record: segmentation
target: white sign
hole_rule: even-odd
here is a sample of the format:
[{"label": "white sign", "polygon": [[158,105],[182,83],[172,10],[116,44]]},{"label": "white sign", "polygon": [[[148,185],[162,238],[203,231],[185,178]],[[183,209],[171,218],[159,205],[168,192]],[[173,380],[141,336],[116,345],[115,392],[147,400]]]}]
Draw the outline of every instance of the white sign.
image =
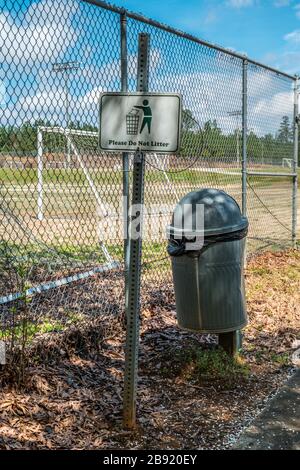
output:
[{"label": "white sign", "polygon": [[163,93],[103,93],[100,98],[100,134],[99,139],[100,149],[108,151],[134,151],[138,150],[151,152],[174,153],[179,152],[180,140],[181,118],[181,98],[179,94]]}]

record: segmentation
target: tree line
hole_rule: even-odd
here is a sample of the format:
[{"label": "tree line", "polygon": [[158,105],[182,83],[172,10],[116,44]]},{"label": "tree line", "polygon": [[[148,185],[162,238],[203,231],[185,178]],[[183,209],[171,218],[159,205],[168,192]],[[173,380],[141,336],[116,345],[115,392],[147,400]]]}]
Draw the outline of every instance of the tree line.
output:
[{"label": "tree line", "polygon": [[[182,143],[181,154],[185,156],[198,155],[203,157],[221,159],[237,157],[241,160],[242,140],[242,134],[241,129],[233,128],[231,133],[224,133],[215,119],[206,121],[201,129],[190,110],[186,109],[183,113],[182,122]],[[248,129],[247,152],[249,160],[260,162],[268,161],[272,159],[287,157],[293,155],[293,124],[288,116],[282,116],[277,132],[258,136],[253,129]],[[42,126],[54,127],[53,123],[37,119],[36,123],[25,122],[20,126],[0,126],[0,153],[7,152],[18,155],[35,155],[37,150],[37,127]],[[46,133],[43,141],[45,151],[53,152],[65,146],[65,140],[62,135]],[[89,124],[82,124],[71,122],[70,128],[81,130],[98,132],[97,128]]]},{"label": "tree line", "polygon": [[[201,129],[188,109],[183,112],[182,126],[183,130],[183,144],[182,153],[189,153],[190,147],[200,152],[202,157],[223,158],[230,158],[235,157],[241,159],[242,149],[242,130],[236,128],[230,133],[225,134],[219,126],[216,120],[208,120]],[[279,128],[274,134],[268,133],[262,136],[258,136],[252,128],[248,129],[247,138],[247,156],[249,160],[263,163],[278,159],[293,157],[293,124],[288,116],[283,116],[279,124]]]}]

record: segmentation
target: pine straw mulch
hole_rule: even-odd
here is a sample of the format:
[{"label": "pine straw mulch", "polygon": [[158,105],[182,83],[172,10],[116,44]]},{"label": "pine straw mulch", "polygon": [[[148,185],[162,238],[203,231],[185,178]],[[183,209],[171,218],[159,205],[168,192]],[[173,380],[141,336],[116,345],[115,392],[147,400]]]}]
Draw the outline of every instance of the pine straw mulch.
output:
[{"label": "pine straw mulch", "polygon": [[265,253],[250,259],[246,273],[249,323],[245,331],[242,367],[247,367],[248,372],[232,378],[219,378],[198,374],[194,352],[216,349],[216,336],[193,334],[179,330],[176,325],[174,297],[170,284],[145,294],[142,316],[138,399],[138,429],[134,432],[122,431],[121,420],[124,356],[123,350],[124,331],[117,319],[107,323],[96,317],[62,333],[46,335],[33,345],[26,383],[22,388],[14,389],[11,384],[3,385],[0,395],[0,449],[160,449],[218,449],[230,447],[242,429],[258,412],[269,398],[286,379],[291,370],[290,356],[299,337],[300,305],[300,253],[296,251],[278,253]]}]

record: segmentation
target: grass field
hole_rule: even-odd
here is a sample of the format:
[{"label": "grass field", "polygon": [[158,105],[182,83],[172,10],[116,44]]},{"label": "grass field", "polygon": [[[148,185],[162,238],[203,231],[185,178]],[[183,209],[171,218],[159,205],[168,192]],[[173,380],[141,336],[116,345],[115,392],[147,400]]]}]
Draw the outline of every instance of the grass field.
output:
[{"label": "grass field", "polygon": [[[50,266],[50,258],[56,257],[60,265],[85,266],[103,263],[105,259],[99,242],[103,241],[112,257],[122,262],[123,239],[122,190],[122,170],[89,169],[90,173],[100,199],[107,208],[108,214],[104,217],[105,208],[99,208],[94,195],[82,170],[78,169],[47,169],[43,171],[43,204],[44,216],[43,220],[37,220],[37,173],[35,169],[19,170],[0,168],[0,192],[3,202],[0,217],[0,231],[2,239],[14,247],[15,252],[27,249],[27,255],[39,265]],[[166,206],[158,209],[154,216],[145,215],[144,233],[150,235],[144,242],[143,259],[148,267],[156,260],[163,259],[166,255],[165,227],[170,223],[171,214],[177,200],[188,192],[205,186],[223,189],[233,196],[241,204],[241,172],[237,167],[219,168],[211,168],[203,167],[170,174],[168,182],[164,173],[149,167],[146,172],[145,191],[145,203]],[[265,247],[290,245],[292,187],[290,178],[267,178],[251,177],[248,192],[247,210],[250,224],[248,243],[249,254]],[[155,240],[151,239],[151,233],[159,227]],[[273,171],[275,167],[264,167],[263,171]],[[276,167],[277,171],[282,171],[282,167]]]}]

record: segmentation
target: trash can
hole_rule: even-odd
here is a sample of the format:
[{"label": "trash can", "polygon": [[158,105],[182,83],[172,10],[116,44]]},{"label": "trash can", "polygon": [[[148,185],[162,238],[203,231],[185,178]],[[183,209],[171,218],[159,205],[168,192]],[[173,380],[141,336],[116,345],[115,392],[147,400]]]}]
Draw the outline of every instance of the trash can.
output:
[{"label": "trash can", "polygon": [[[173,213],[172,222],[167,228],[168,244],[168,252],[171,257],[176,303],[177,320],[180,327],[189,330],[210,333],[226,333],[241,329],[247,324],[244,277],[244,257],[245,243],[248,227],[248,219],[242,215],[239,206],[233,198],[223,191],[215,189],[203,189],[188,194],[180,200]],[[204,220],[203,226],[200,231],[196,225],[196,207],[201,207]],[[203,238],[198,247],[192,242]],[[180,220],[184,224],[177,224]]]},{"label": "trash can", "polygon": [[137,110],[131,110],[126,116],[126,131],[127,135],[137,135],[138,133],[140,116],[139,115],[139,111]]}]

